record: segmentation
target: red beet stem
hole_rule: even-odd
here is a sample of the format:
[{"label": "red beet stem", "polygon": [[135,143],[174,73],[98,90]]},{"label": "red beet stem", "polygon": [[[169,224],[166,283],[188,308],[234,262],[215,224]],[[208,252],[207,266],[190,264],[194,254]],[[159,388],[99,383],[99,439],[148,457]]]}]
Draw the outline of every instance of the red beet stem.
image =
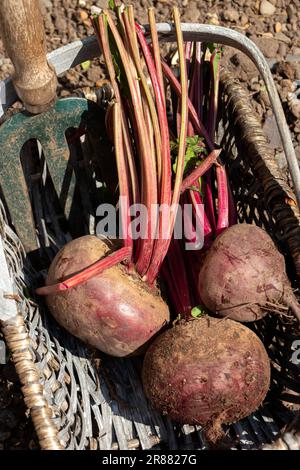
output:
[{"label": "red beet stem", "polygon": [[166,257],[161,267],[161,271],[160,272],[165,282],[167,287],[167,291],[170,299],[171,304],[172,304],[174,309],[177,314],[184,311],[184,307],[181,301],[179,291],[174,288],[174,283],[170,270],[167,257]]},{"label": "red beet stem", "polygon": [[188,119],[188,85],[186,69],[186,64],[184,54],[184,47],[180,21],[180,17],[178,8],[174,6],[173,12],[179,56],[181,83],[181,88],[183,91],[181,94],[181,125],[179,139],[179,144],[176,171],[172,200],[172,209],[170,212],[170,221],[166,238],[160,239],[160,247],[154,252],[149,269],[147,272],[146,277],[150,285],[153,283],[157,276],[164,258],[167,253],[173,231],[177,213],[176,208],[179,202],[180,192],[183,176],[185,160],[186,142]]},{"label": "red beet stem", "polygon": [[113,121],[114,139],[115,153],[117,165],[119,188],[119,192],[121,200],[120,208],[121,214],[121,222],[122,234],[125,246],[133,247],[133,241],[128,229],[130,226],[130,220],[129,209],[130,203],[128,167],[124,152],[124,143],[121,124],[121,103],[115,102],[113,106]]},{"label": "red beet stem", "polygon": [[170,286],[171,290],[177,292],[179,296],[181,305],[181,310],[176,312],[177,314],[190,315],[192,304],[190,296],[190,292],[187,274],[181,246],[179,240],[172,239],[168,252],[167,257],[167,262],[169,267],[170,273],[172,280],[172,286]]},{"label": "red beet stem", "polygon": [[[161,128],[162,158],[162,169],[161,182],[160,203],[162,207],[170,207],[171,199],[171,163],[169,138],[169,132],[165,104],[165,100],[161,82],[160,81],[152,58],[151,51],[141,28],[137,23],[136,26],[136,30],[143,54],[146,62],[153,87],[157,106],[157,110]],[[158,232],[158,239],[155,241],[153,253],[149,268],[150,272],[156,272],[155,277],[159,271],[156,271],[157,259],[160,258],[162,253],[166,253],[166,243],[169,243],[166,239],[161,237],[163,219],[162,221],[163,211],[159,211]],[[172,234],[167,234],[168,239]],[[152,283],[152,276],[149,282]]]},{"label": "red beet stem", "polygon": [[[138,75],[142,85],[143,99],[146,108],[145,113],[149,130],[149,135],[153,135],[151,129],[153,126],[153,134],[155,145],[155,153],[153,148],[151,151],[151,155],[153,152],[153,157],[157,170],[158,195],[160,198],[161,174],[162,159],[161,150],[161,137],[159,120],[150,88],[147,82],[147,79],[144,72],[142,63],[140,59],[140,55],[134,17],[133,7],[131,6],[126,8],[124,15],[124,22],[130,45],[130,49],[132,53],[134,62],[137,69]],[[149,110],[146,109],[148,105]]]},{"label": "red beet stem", "polygon": [[[211,90],[209,110],[209,118],[208,131],[213,142],[215,137],[218,106],[219,87],[220,69],[220,49],[215,49],[212,54],[210,59],[211,81]],[[229,226],[229,212],[228,189],[227,175],[224,167],[220,166],[216,168],[218,195],[218,210],[217,231],[217,235]]]},{"label": "red beet stem", "polygon": [[212,54],[210,59],[211,81],[211,89],[209,110],[208,125],[208,131],[213,142],[214,141],[216,128],[216,123],[218,107],[219,86],[220,68],[220,53],[219,49],[215,49]]},{"label": "red beet stem", "polygon": [[101,259],[90,266],[77,273],[73,275],[67,279],[59,283],[42,287],[35,290],[38,295],[46,295],[55,294],[76,286],[85,282],[91,278],[101,273],[105,270],[109,268],[122,262],[126,262],[131,259],[132,251],[132,247],[123,247]]},{"label": "red beet stem", "polygon": [[200,216],[198,211],[197,210],[196,206],[199,205],[203,204],[203,202],[200,193],[196,191],[191,191],[190,190],[189,195],[193,208],[193,213],[195,218],[198,223],[197,222],[197,227],[203,227],[204,233],[205,244],[207,245],[209,241],[212,237],[212,230],[209,221],[204,209],[203,214],[203,219],[200,219]]},{"label": "red beet stem", "polygon": [[194,46],[195,52],[194,51],[193,69],[193,73],[191,81],[191,100],[193,103],[196,111],[201,121],[203,112],[202,111],[203,89],[203,81],[201,71],[201,43],[196,42]]},{"label": "red beet stem", "polygon": [[229,181],[227,181],[228,183],[228,193],[229,211],[229,226],[235,225],[237,222],[237,210],[235,205],[233,196],[231,188],[229,184]]},{"label": "red beet stem", "polygon": [[229,216],[228,193],[228,186],[226,172],[224,166],[217,166],[216,169],[217,180],[218,194],[218,212],[217,231],[217,235],[229,226]]},{"label": "red beet stem", "polygon": [[190,76],[191,62],[191,55],[192,51],[193,43],[189,41],[190,42],[186,42],[184,46],[185,55],[186,63],[187,74],[188,78]]},{"label": "red beet stem", "polygon": [[205,206],[205,210],[209,221],[211,226],[214,233],[216,233],[216,228],[217,224],[216,223],[215,210],[213,197],[212,184],[212,172],[210,171],[209,170],[203,179],[203,187]]},{"label": "red beet stem", "polygon": [[150,144],[147,133],[147,129],[143,113],[142,105],[140,99],[139,85],[135,80],[132,72],[133,66],[129,59],[121,37],[108,11],[105,12],[110,30],[113,36],[120,55],[126,76],[132,102],[132,106],[135,119],[135,123],[138,133],[138,143],[139,151],[142,162],[142,189],[141,193],[142,201],[147,208],[148,212],[146,233],[140,242],[140,253],[136,265],[137,270],[141,275],[147,271],[151,261],[154,243],[152,214],[151,207],[157,203],[157,188],[156,175],[152,160],[148,158]]},{"label": "red beet stem", "polygon": [[116,101],[121,103],[121,111],[122,129],[124,140],[124,149],[128,162],[131,180],[132,202],[135,203],[139,203],[140,201],[139,182],[138,184],[137,174],[133,151],[130,138],[128,124],[126,118],[118,84],[116,78],[114,66],[109,46],[107,28],[104,23],[103,17],[101,15],[94,19],[92,21],[100,47],[104,56],[110,80],[113,88]]},{"label": "red beet stem", "polygon": [[218,157],[221,152],[221,150],[214,150],[187,176],[183,181],[181,187],[181,193],[182,193],[192,186],[194,182],[202,176],[212,167],[214,163],[216,163]]},{"label": "red beet stem", "polygon": [[156,70],[159,84],[162,92],[162,97],[164,105],[165,107],[165,95],[163,91],[164,89],[164,85],[162,69],[161,63],[159,43],[156,25],[155,17],[154,13],[154,9],[155,8],[151,7],[148,10],[148,16],[150,28],[152,45],[153,52],[155,65]]},{"label": "red beet stem", "polygon": [[[195,128],[196,133],[204,137],[210,150],[214,150],[214,146],[208,133],[206,129],[200,119],[191,100],[188,100],[188,106],[189,116],[193,125]],[[169,81],[171,86],[174,90],[177,96],[181,97],[182,92],[181,90],[181,86],[179,82],[175,76],[172,70],[162,58],[162,66],[163,72]]]}]

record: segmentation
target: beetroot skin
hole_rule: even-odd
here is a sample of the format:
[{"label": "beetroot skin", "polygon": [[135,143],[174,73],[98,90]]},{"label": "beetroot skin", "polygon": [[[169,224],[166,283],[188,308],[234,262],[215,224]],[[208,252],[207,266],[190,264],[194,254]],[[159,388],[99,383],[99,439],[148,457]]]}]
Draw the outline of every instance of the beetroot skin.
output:
[{"label": "beetroot skin", "polygon": [[300,308],[294,295],[285,271],[285,261],[283,255],[279,253],[270,236],[263,230],[255,225],[245,224],[240,224],[232,226],[223,232],[213,243],[203,263],[199,276],[199,292],[201,300],[209,310],[221,316],[244,322],[257,320],[263,317],[271,309],[276,310],[276,306],[284,305],[289,307],[300,321]]},{"label": "beetroot skin", "polygon": [[[58,322],[76,337],[108,354],[115,356],[126,356],[134,353],[169,321],[169,310],[167,305],[162,299],[158,291],[151,290],[134,274],[128,274],[126,269],[123,265],[119,264],[108,269],[85,282],[62,292],[53,294],[47,296],[47,303],[51,312]],[[61,249],[54,259],[50,267],[46,283],[50,285],[62,281],[72,274],[83,269],[107,255],[110,251],[108,245],[103,241],[94,236],[84,236],[70,242]]]},{"label": "beetroot skin", "polygon": [[263,345],[257,336],[249,329],[241,324],[228,319],[221,320],[208,317],[203,317],[199,319],[179,324],[162,334],[152,343],[145,356],[142,375],[145,393],[155,408],[179,422],[189,424],[198,424],[204,426],[209,437],[213,441],[220,437],[220,424],[225,423],[233,423],[247,416],[256,410],[262,402],[268,390],[270,381],[270,366],[269,359]]}]

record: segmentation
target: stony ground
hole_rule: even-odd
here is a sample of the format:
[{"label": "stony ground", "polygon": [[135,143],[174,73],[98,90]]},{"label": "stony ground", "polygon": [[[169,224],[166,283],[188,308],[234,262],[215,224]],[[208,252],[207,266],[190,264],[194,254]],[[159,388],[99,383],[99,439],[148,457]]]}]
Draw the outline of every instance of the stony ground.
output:
[{"label": "stony ground", "polygon": [[[135,8],[136,16],[142,23],[147,22],[147,7],[155,6],[157,21],[169,21],[171,17],[171,7],[176,4],[180,7],[183,22],[199,22],[223,25],[237,30],[251,39],[258,45],[270,63],[292,134],[297,154],[300,162],[300,101],[297,97],[300,90],[300,0],[181,0],[140,0],[131,2]],[[6,366],[0,366],[0,449],[22,449],[35,448],[37,444],[30,420],[27,415],[21,397],[20,388],[12,366],[9,362]],[[48,51],[52,50],[93,33],[88,17],[92,5],[106,6],[106,0],[40,0],[45,21]],[[251,96],[255,113],[259,116],[273,148],[276,158],[284,171],[286,166],[265,87],[259,78],[255,68],[245,56],[229,48],[225,52],[224,66],[228,67],[243,81]],[[94,60],[88,68],[80,66],[59,78],[59,95],[64,96],[82,91],[86,92],[100,85],[103,74],[99,60]],[[12,71],[12,66],[4,51],[0,40],[0,79],[7,77]]]}]

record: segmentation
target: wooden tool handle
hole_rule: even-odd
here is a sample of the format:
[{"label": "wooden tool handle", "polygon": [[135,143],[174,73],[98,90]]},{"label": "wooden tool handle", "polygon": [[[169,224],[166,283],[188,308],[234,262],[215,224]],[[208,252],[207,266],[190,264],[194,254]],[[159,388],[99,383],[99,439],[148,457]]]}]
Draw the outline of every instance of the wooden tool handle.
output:
[{"label": "wooden tool handle", "polygon": [[57,82],[55,72],[48,64],[46,58],[46,49],[45,36],[42,17],[40,9],[39,0],[0,0],[0,20],[1,34],[6,51],[13,63],[15,70],[13,81],[16,91],[28,111],[35,114],[42,112],[49,108],[56,98],[56,88]]}]

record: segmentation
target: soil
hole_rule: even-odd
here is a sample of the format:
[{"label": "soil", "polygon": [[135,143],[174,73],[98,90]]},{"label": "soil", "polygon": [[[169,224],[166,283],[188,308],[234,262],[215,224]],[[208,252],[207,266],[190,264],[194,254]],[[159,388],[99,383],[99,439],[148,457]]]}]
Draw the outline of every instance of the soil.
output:
[{"label": "soil", "polygon": [[[136,16],[141,23],[147,23],[147,7],[154,6],[158,23],[171,21],[171,7],[176,4],[180,7],[183,22],[196,22],[216,24],[232,28],[247,36],[257,44],[269,61],[284,108],[293,139],[297,155],[300,161],[300,96],[300,39],[299,33],[300,21],[300,0],[175,0],[140,0],[132,2],[135,8]],[[37,447],[37,441],[29,418],[22,401],[20,387],[11,362],[6,365],[0,365],[0,449],[25,449]],[[107,5],[107,0],[40,0],[45,23],[47,42],[47,50],[50,51],[93,33],[89,20],[91,5],[102,7]],[[264,85],[251,61],[245,56],[230,48],[225,48],[223,65],[233,71],[248,88],[254,110],[261,121],[273,149],[275,157],[282,169],[286,172],[286,164],[269,101]],[[95,59],[89,64],[81,65],[59,77],[58,94],[63,97],[71,94],[88,93],[103,84],[104,72],[99,59]],[[6,56],[0,40],[0,79],[8,77],[13,70],[10,60]]]}]

